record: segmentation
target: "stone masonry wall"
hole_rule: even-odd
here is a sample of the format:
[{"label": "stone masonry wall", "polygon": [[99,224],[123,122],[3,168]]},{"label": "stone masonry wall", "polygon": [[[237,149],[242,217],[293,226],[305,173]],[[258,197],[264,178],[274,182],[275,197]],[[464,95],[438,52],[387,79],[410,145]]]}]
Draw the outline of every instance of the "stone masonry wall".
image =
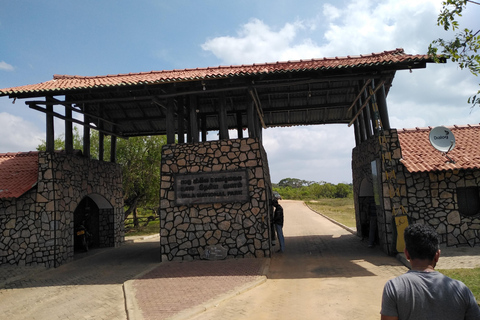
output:
[{"label": "stone masonry wall", "polygon": [[459,170],[454,172],[454,171],[406,174],[405,173],[409,205],[409,214],[412,222],[427,223],[433,226],[437,231],[441,238],[441,243],[447,246],[459,246],[463,245],[476,246],[480,246],[480,215],[469,217],[463,216],[459,213],[457,199],[456,191],[458,187],[480,186],[480,170]]},{"label": "stone masonry wall", "polygon": [[92,194],[101,195],[110,204],[109,208],[100,209],[100,230],[101,246],[117,246],[124,241],[123,212],[123,199],[121,170],[118,165],[110,163],[97,161],[58,152],[53,154],[40,151],[39,156],[38,181],[36,186],[19,198],[0,201],[0,264],[35,265],[54,267],[73,259],[74,247],[73,239],[74,227],[74,219],[73,214],[77,206],[84,197]]},{"label": "stone masonry wall", "polygon": [[[440,236],[441,245],[454,246],[465,245],[476,246],[480,245],[480,215],[472,217],[462,216],[458,210],[456,188],[475,186],[480,186],[480,170],[453,170],[437,172],[429,172],[412,173],[408,172],[401,162],[402,156],[397,131],[393,129],[385,132],[387,147],[392,156],[392,161],[395,172],[397,191],[391,199],[392,192],[385,171],[385,167],[381,165],[381,193],[382,197],[381,208],[377,206],[377,221],[382,248],[386,253],[391,253],[395,226],[392,219],[394,213],[392,208],[401,204],[406,210],[410,223],[426,223],[434,227]],[[354,188],[357,192],[363,178],[371,179],[371,172],[370,163],[375,158],[382,164],[379,140],[375,137],[354,148],[352,155],[352,163]],[[357,214],[358,209],[356,200],[355,205]]]},{"label": "stone masonry wall", "polygon": [[[164,145],[162,153],[161,184],[161,207],[160,205],[162,259],[173,260],[189,260],[205,258],[206,247],[213,246],[225,248],[227,258],[240,257],[263,257],[270,256],[269,224],[269,203],[271,196],[267,190],[271,190],[271,185],[266,155],[261,144],[258,139],[248,138],[241,139],[214,141],[192,144],[178,144]],[[225,203],[212,203],[177,205],[175,201],[175,179],[178,174],[185,174],[229,172],[233,172],[246,169],[248,177],[248,200]]]},{"label": "stone masonry wall", "polygon": [[[355,147],[352,152],[352,167],[354,198],[355,212],[356,218],[357,230],[361,230],[360,205],[359,199],[360,189],[363,180],[369,181],[369,184],[373,185],[374,184],[371,165],[372,161],[377,161],[378,164],[380,150],[377,138],[372,138]],[[384,209],[384,203],[381,193],[380,195],[380,205],[376,205],[377,215],[377,228],[379,235],[380,246],[384,252],[389,253],[393,237],[393,230],[392,219],[387,216]],[[361,236],[368,237],[368,234],[359,234]]]}]

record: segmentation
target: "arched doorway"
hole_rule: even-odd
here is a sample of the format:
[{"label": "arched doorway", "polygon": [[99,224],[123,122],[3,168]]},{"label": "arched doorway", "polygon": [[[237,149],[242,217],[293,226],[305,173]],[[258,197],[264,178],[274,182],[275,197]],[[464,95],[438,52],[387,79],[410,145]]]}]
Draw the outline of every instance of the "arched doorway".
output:
[{"label": "arched doorway", "polygon": [[83,226],[86,232],[88,241],[88,247],[91,248],[109,246],[108,239],[110,239],[109,235],[113,232],[114,227],[112,219],[108,218],[113,215],[113,207],[103,196],[96,194],[90,194],[81,200],[74,212],[74,247],[76,252],[85,250],[81,242],[81,237],[77,236],[77,230],[80,230]]},{"label": "arched doorway", "polygon": [[357,233],[361,234],[362,239],[367,239],[369,242],[369,244],[378,243],[378,233],[376,213],[377,213],[374,196],[374,190],[372,181],[365,178],[361,182],[358,195],[359,215],[356,220],[357,220],[357,230],[361,231]]}]

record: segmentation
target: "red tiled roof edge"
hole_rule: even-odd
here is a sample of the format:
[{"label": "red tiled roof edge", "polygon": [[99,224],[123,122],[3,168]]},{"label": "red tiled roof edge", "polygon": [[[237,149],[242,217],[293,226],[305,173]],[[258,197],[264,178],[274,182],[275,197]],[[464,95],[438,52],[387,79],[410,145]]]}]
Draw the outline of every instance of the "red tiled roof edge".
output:
[{"label": "red tiled roof edge", "polygon": [[181,69],[122,74],[97,76],[54,75],[53,80],[48,81],[37,84],[0,89],[0,96],[23,93],[68,90],[97,87],[120,86],[127,85],[160,83],[164,82],[185,81],[226,77],[234,75],[241,76],[252,74],[272,73],[277,72],[309,70],[342,68],[396,62],[401,62],[411,60],[430,60],[429,55],[418,55],[406,54],[402,48],[383,52],[354,56],[312,59],[246,65],[238,65],[188,69]]},{"label": "red tiled roof edge", "polygon": [[38,156],[39,152],[35,151],[29,152],[7,153],[0,153],[0,199],[5,199],[18,198],[33,187],[34,187],[38,180]]},{"label": "red tiled roof edge", "polygon": [[[409,172],[429,172],[453,170],[464,169],[480,169],[480,138],[480,124],[454,125],[445,127],[451,130],[455,137],[456,145],[448,154],[447,158],[444,153],[437,150],[430,144],[429,137],[429,132],[433,127],[427,127],[404,129],[397,129],[400,144],[402,152],[402,157],[401,162]],[[451,158],[455,163],[450,162]]]},{"label": "red tiled roof edge", "polygon": [[[423,127],[407,128],[396,129],[398,133],[410,132],[423,131],[429,131],[435,127],[429,126],[426,127]],[[480,127],[480,124],[468,124],[464,125],[453,125],[449,126],[447,125],[443,126],[451,130],[459,129],[464,128],[473,128]]]}]

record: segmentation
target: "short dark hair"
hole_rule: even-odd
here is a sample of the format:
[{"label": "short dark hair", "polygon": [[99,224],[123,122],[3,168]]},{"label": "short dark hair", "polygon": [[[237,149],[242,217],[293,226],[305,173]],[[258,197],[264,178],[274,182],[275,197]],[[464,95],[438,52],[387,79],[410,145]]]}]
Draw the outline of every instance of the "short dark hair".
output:
[{"label": "short dark hair", "polygon": [[423,224],[412,224],[405,229],[404,234],[405,245],[411,259],[430,260],[434,259],[435,255],[439,248],[439,242],[437,233],[431,226]]}]

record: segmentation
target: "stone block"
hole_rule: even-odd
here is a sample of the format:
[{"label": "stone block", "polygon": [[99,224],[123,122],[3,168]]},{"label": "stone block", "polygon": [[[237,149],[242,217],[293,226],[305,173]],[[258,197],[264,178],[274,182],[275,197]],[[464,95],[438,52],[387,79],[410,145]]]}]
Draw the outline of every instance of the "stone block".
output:
[{"label": "stone block", "polygon": [[247,240],[245,234],[241,234],[236,238],[236,242],[237,248],[241,248],[242,247],[246,244]]},{"label": "stone block", "polygon": [[453,194],[449,192],[445,191],[444,191],[440,193],[440,198],[443,199],[451,199],[453,196]]},{"label": "stone block", "polygon": [[460,224],[461,220],[461,217],[458,211],[451,211],[447,216],[447,220],[449,224],[454,225]]},{"label": "stone block", "polygon": [[463,235],[464,235],[465,238],[469,241],[476,238],[476,234],[475,230],[466,230]]},{"label": "stone block", "polygon": [[229,230],[231,225],[231,221],[227,220],[220,222],[218,226],[220,230],[227,231]]}]

